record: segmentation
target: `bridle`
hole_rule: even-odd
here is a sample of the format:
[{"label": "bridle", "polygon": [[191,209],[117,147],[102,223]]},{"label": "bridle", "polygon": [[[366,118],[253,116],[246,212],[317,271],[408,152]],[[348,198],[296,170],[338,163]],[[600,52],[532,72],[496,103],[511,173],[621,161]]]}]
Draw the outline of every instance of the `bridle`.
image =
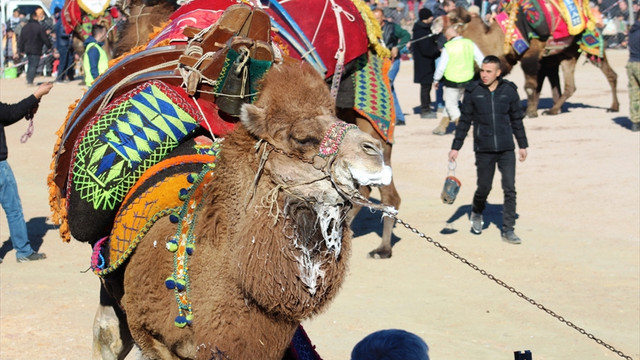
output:
[{"label": "bridle", "polygon": [[[347,132],[354,129],[358,129],[357,125],[338,120],[332,124],[325,134],[321,142],[318,153],[309,159],[297,154],[290,153],[278,147],[263,139],[258,140],[255,146],[256,150],[263,148],[260,162],[253,185],[254,193],[258,182],[270,153],[273,152],[309,164],[324,175],[312,180],[290,185],[281,184],[276,182],[278,188],[286,191],[286,188],[305,185],[329,179],[334,189],[346,200],[353,204],[369,207],[373,210],[385,211],[389,211],[390,207],[383,204],[373,204],[360,193],[356,187],[351,188],[347,188],[336,181],[334,174],[335,161],[336,161],[339,148]],[[311,200],[305,199],[305,201],[312,202]]]}]

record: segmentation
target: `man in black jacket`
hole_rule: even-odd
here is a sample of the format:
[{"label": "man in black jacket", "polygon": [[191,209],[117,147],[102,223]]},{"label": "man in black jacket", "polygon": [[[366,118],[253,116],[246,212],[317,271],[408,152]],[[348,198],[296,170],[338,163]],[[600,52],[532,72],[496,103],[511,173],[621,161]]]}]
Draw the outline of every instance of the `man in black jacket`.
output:
[{"label": "man in black jacket", "polygon": [[412,33],[411,48],[413,53],[414,63],[414,83],[420,84],[420,98],[421,118],[436,118],[436,113],[430,109],[431,99],[430,95],[435,69],[435,61],[440,55],[440,51],[436,43],[437,35],[431,33],[431,24],[434,18],[431,11],[425,7],[419,10],[419,20],[414,23]]},{"label": "man in black jacket", "polygon": [[475,81],[466,86],[461,111],[461,116],[457,126],[448,161],[455,161],[469,129],[473,124],[474,144],[477,172],[477,189],[474,195],[470,219],[472,224],[471,233],[478,234],[482,233],[483,223],[482,213],[485,207],[487,198],[491,189],[496,165],[501,173],[504,196],[502,235],[504,241],[514,244],[520,244],[521,240],[514,232],[516,211],[515,168],[514,135],[518,144],[519,160],[524,161],[527,156],[528,143],[523,123],[524,112],[521,106],[516,85],[501,78],[500,61],[496,56],[491,55],[484,58],[480,72],[481,82]]},{"label": "man in black jacket", "polygon": [[47,256],[43,253],[38,253],[32,249],[29,241],[21,203],[14,175],[7,161],[8,152],[4,128],[17,122],[29,114],[33,115],[41,97],[47,94],[52,87],[52,83],[43,83],[33,94],[16,104],[11,105],[0,102],[0,204],[4,210],[7,217],[9,232],[13,247],[16,252],[16,257],[18,262],[25,262],[44,259]]},{"label": "man in black jacket", "polygon": [[38,21],[36,12],[31,14],[30,19],[21,32],[18,42],[18,48],[19,52],[27,55],[28,62],[27,75],[27,84],[32,85],[35,78],[37,69],[39,64],[42,53],[43,46],[49,48],[53,47],[43,27]]}]

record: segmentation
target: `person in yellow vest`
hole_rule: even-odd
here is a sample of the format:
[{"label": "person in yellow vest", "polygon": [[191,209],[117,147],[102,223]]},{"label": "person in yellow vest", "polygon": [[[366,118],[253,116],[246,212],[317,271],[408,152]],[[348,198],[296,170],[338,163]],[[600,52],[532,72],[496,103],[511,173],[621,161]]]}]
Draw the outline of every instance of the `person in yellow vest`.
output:
[{"label": "person in yellow vest", "polygon": [[484,57],[477,45],[470,40],[460,36],[455,25],[446,29],[444,34],[447,41],[444,45],[441,55],[434,74],[434,87],[437,89],[442,82],[445,107],[448,116],[443,116],[439,124],[432,132],[437,135],[445,135],[451,119],[457,124],[461,114],[459,107],[459,102],[463,96],[465,86],[473,79],[475,74],[474,61],[480,69]]},{"label": "person in yellow vest", "polygon": [[102,46],[106,38],[107,32],[103,26],[99,25],[94,25],[92,29],[92,35],[87,38],[84,43],[85,47],[83,58],[83,66],[85,77],[85,82],[87,86],[91,86],[95,79],[101,74],[107,70],[108,66],[108,57]]}]

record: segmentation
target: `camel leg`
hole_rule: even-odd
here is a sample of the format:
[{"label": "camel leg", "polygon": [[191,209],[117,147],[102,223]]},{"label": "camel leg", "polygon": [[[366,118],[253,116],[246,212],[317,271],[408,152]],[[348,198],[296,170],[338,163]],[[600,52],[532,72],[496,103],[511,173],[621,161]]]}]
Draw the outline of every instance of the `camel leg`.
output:
[{"label": "camel leg", "polygon": [[539,101],[538,80],[538,76],[540,69],[539,53],[530,49],[524,55],[521,60],[521,67],[525,76],[525,83],[524,88],[527,95],[527,105],[526,116],[533,118],[538,116],[537,111]]},{"label": "camel leg", "polygon": [[[391,161],[392,145],[383,141],[367,119],[363,118],[352,109],[338,109],[338,116],[341,120],[358,125],[359,129],[371,135],[375,138],[380,140],[384,145],[384,159],[386,164],[391,166]],[[372,258],[390,258],[392,254],[391,241],[395,219],[385,216],[383,220],[383,230],[381,244],[367,255]],[[378,188],[380,189],[381,203],[392,206],[397,210],[400,205],[401,199],[399,195],[392,179],[391,184]],[[371,187],[361,187],[360,191],[365,198],[368,198],[371,192]],[[353,219],[361,207],[355,205],[350,214],[350,218]]]},{"label": "camel leg", "polygon": [[575,69],[577,61],[577,58],[573,57],[566,59],[562,60],[560,64],[563,72],[565,82],[564,87],[564,92],[554,104],[552,108],[542,113],[544,114],[553,115],[560,114],[562,106],[571,95],[575,92],[576,88],[574,76],[575,74]]},{"label": "camel leg", "polygon": [[612,93],[612,103],[609,109],[607,109],[607,112],[619,112],[619,102],[617,96],[617,74],[610,65],[608,61],[605,52],[600,65],[600,69],[608,80]]},{"label": "camel leg", "polygon": [[132,337],[127,326],[126,316],[117,304],[117,302],[107,291],[101,282],[100,299],[100,304],[94,317],[93,332],[93,344],[92,359],[117,360],[124,359],[131,350],[134,344]]}]

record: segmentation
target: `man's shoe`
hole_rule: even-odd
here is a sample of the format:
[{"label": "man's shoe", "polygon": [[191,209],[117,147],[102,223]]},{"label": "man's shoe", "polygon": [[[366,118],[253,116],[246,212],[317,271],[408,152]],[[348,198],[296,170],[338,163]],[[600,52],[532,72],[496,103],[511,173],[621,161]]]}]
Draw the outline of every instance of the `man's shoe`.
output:
[{"label": "man's shoe", "polygon": [[632,132],[636,132],[640,131],[640,123],[632,123],[631,128],[631,130]]},{"label": "man's shoe", "polygon": [[406,122],[403,120],[396,120],[396,124],[394,125],[398,126],[402,126],[406,125]]},{"label": "man's shoe", "polygon": [[507,231],[502,233],[502,240],[509,243],[514,244],[521,244],[521,239],[515,234],[513,230],[509,230]]},{"label": "man's shoe", "polygon": [[433,134],[438,135],[445,135],[448,126],[451,119],[447,116],[443,116],[439,124],[432,132]]},{"label": "man's shoe", "polygon": [[46,258],[46,255],[47,254],[34,252],[34,253],[26,257],[21,257],[17,258],[17,262],[20,263],[34,261],[41,260]]},{"label": "man's shoe", "polygon": [[471,232],[474,234],[481,234],[484,222],[483,223],[483,218],[482,214],[478,214],[474,212],[472,212],[470,217],[471,225],[472,223]]}]

